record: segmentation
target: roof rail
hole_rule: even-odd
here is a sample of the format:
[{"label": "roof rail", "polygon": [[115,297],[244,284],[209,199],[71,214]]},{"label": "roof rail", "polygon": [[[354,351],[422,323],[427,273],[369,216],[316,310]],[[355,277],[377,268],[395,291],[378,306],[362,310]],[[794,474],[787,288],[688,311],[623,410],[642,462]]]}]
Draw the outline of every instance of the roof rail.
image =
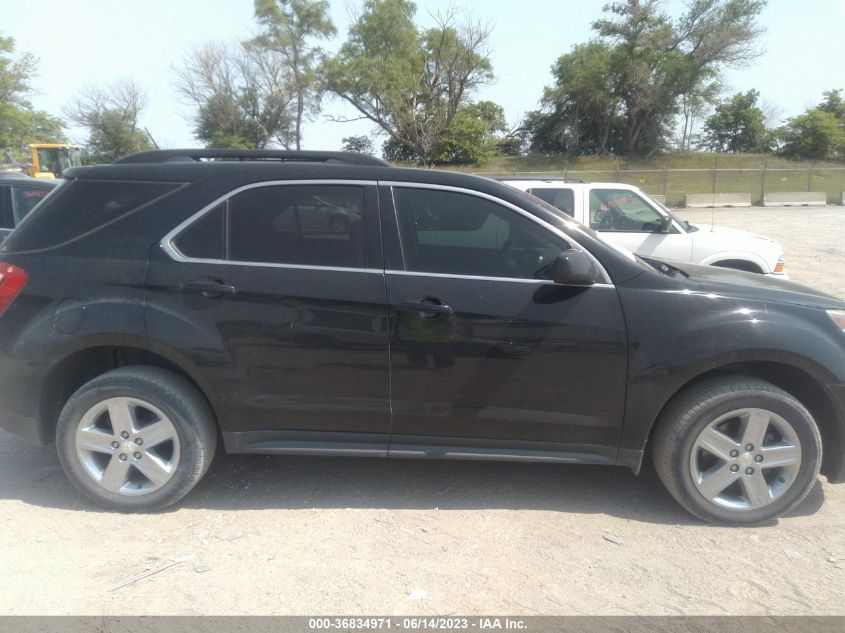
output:
[{"label": "roof rail", "polygon": [[355,165],[390,166],[387,162],[369,155],[351,152],[331,151],[299,151],[252,149],[248,150],[236,149],[175,149],[171,150],[159,150],[135,153],[115,161],[116,164],[127,164],[208,161],[267,161],[290,162],[332,163]]}]

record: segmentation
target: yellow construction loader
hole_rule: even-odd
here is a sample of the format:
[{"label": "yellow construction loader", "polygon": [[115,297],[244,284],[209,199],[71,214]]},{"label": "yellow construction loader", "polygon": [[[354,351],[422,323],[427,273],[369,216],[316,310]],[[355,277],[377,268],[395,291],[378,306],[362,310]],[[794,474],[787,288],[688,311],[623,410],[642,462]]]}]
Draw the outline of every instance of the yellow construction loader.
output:
[{"label": "yellow construction loader", "polygon": [[31,150],[31,166],[26,169],[27,174],[36,178],[61,178],[63,173],[67,169],[81,165],[81,147],[74,145],[62,144],[37,143],[28,145]]}]

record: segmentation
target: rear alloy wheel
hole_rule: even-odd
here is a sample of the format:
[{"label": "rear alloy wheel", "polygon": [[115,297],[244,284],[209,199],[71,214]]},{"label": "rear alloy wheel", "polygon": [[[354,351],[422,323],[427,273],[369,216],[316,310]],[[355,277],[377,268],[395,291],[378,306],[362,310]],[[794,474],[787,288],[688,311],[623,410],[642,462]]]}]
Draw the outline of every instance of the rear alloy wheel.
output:
[{"label": "rear alloy wheel", "polygon": [[75,444],[77,456],[86,473],[104,489],[115,494],[132,495],[144,495],[159,489],[168,483],[178,469],[181,451],[178,434],[174,425],[166,414],[150,403],[136,398],[116,397],[98,402],[84,414],[76,430]]},{"label": "rear alloy wheel", "polygon": [[69,400],[61,413],[57,430],[57,443],[60,459],[69,479],[87,496],[100,505],[121,511],[145,511],[163,508],[177,501],[193,488],[208,468],[216,448],[216,434],[210,408],[196,388],[181,377],[166,370],[152,367],[126,367],[107,372],[82,386]]},{"label": "rear alloy wheel", "polygon": [[654,441],[654,455],[658,473],[669,491],[686,509],[705,520],[724,523],[753,524],[769,521],[790,510],[804,498],[816,480],[821,460],[821,442],[818,430],[810,413],[791,395],[766,382],[749,378],[725,378],[701,383],[675,400],[661,417]]}]

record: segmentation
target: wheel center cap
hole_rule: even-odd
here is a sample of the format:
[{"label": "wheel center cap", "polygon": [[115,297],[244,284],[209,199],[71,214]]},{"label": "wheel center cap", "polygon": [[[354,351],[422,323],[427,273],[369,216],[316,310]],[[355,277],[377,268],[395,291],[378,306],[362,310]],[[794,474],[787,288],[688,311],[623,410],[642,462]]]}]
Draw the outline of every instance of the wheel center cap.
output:
[{"label": "wheel center cap", "polygon": [[738,459],[739,464],[743,466],[750,466],[754,464],[753,455],[749,452],[745,452],[740,455]]},{"label": "wheel center cap", "polygon": [[122,448],[123,452],[131,454],[136,450],[136,446],[131,442],[127,440],[123,443]]}]

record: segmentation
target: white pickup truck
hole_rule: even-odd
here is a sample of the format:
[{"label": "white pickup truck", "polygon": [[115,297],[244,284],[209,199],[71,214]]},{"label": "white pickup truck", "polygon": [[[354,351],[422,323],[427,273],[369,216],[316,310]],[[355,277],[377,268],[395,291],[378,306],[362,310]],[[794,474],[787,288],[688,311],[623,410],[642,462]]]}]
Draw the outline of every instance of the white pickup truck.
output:
[{"label": "white pickup truck", "polygon": [[697,227],[677,217],[668,209],[634,186],[618,183],[595,183],[557,179],[508,178],[498,180],[543,200],[597,231],[601,237],[610,243],[624,247],[638,255],[739,269],[745,271],[787,278],[781,245],[771,239],[736,229],[714,226]]}]

